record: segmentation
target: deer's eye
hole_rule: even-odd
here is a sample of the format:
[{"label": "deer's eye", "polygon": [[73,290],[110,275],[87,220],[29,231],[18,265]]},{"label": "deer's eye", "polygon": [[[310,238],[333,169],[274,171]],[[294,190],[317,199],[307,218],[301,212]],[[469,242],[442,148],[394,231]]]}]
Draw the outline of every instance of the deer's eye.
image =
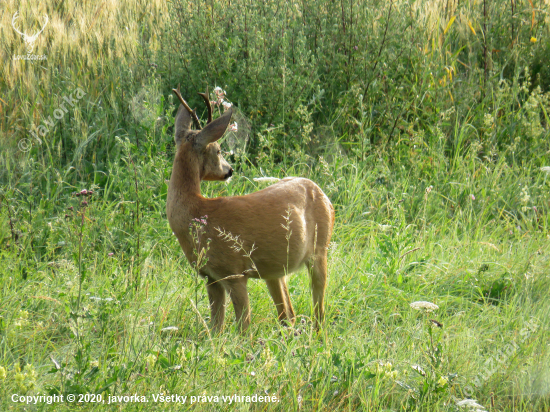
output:
[{"label": "deer's eye", "polygon": [[217,153],[218,156],[221,155],[221,150],[218,150]]}]

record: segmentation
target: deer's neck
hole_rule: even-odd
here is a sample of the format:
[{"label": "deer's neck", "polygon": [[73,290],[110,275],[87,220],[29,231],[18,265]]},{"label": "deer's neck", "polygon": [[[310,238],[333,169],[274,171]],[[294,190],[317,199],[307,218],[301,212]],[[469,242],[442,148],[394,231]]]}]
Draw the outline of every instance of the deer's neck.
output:
[{"label": "deer's neck", "polygon": [[[172,221],[175,217],[187,219],[199,213],[200,203],[203,198],[200,192],[200,166],[196,158],[192,156],[186,150],[179,150],[175,157],[169,186],[167,204],[168,220]],[[188,225],[189,221],[180,223]]]}]

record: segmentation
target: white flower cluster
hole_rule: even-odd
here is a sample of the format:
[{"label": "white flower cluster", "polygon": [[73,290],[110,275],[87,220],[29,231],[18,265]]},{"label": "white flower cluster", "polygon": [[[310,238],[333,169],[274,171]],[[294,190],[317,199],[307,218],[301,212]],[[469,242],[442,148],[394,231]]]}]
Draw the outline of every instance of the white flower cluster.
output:
[{"label": "white flower cluster", "polygon": [[[214,88],[215,100],[211,101],[211,105],[215,106],[219,106],[223,107],[225,113],[228,109],[234,105],[226,99],[226,92],[220,87],[218,86]],[[229,130],[234,132],[238,131],[238,125],[236,121],[228,126]]]},{"label": "white flower cluster", "polygon": [[435,304],[430,302],[424,301],[417,301],[415,302],[410,303],[411,308],[415,309],[416,310],[424,310],[427,312],[431,312],[440,308]]},{"label": "white flower cluster", "polygon": [[226,93],[220,86],[214,88],[214,93],[216,97],[216,100],[210,102],[214,106],[222,106],[224,109],[224,111],[228,110],[232,105],[233,104],[225,100],[226,94]]}]

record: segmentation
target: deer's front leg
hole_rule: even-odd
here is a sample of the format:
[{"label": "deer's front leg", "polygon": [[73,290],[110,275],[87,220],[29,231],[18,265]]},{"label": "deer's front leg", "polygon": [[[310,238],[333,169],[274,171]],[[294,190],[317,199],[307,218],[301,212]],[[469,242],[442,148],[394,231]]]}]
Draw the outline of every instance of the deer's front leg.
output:
[{"label": "deer's front leg", "polygon": [[277,279],[265,280],[269,291],[275,304],[278,314],[278,318],[281,323],[286,324],[287,322],[291,325],[294,324],[295,316],[293,308],[290,299],[287,285],[285,277]]},{"label": "deer's front leg", "polygon": [[247,276],[240,275],[233,278],[222,280],[224,288],[228,291],[235,310],[236,319],[240,327],[240,331],[242,332],[246,331],[250,323],[250,308],[247,290]]},{"label": "deer's front leg", "polygon": [[225,315],[225,290],[220,281],[217,281],[207,276],[208,281],[206,285],[207,290],[208,294],[211,314],[211,326],[214,333],[218,333],[222,332],[224,323]]}]

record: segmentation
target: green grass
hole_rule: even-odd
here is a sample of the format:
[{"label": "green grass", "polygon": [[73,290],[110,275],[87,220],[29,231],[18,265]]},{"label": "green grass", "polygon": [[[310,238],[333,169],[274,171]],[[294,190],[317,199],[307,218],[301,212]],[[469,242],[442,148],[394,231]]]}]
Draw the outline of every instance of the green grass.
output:
[{"label": "green grass", "polygon": [[[329,192],[338,213],[330,254],[326,325],[319,335],[312,330],[309,282],[305,270],[290,277],[289,289],[298,318],[295,328],[281,328],[265,285],[259,281],[249,282],[253,313],[251,329],[242,337],[236,332],[229,308],[227,329],[219,336],[210,336],[203,322],[209,314],[203,281],[197,281],[169,229],[164,214],[163,175],[170,172],[170,159],[160,156],[137,162],[138,192],[133,191],[133,171],[114,167],[107,182],[89,197],[84,208],[69,185],[62,183],[55,201],[12,217],[16,226],[29,228],[16,242],[10,238],[8,208],[1,209],[5,240],[2,252],[2,364],[9,377],[1,382],[3,393],[87,393],[151,395],[161,393],[193,396],[273,394],[281,401],[276,404],[238,404],[237,409],[298,410],[300,398],[303,410],[456,410],[454,399],[465,399],[465,392],[489,410],[529,411],[549,409],[547,292],[549,287],[548,218],[531,210],[521,211],[520,182],[529,181],[532,205],[548,203],[546,173],[473,161],[450,174],[434,176],[429,194],[414,170],[397,169],[381,180],[379,173],[388,167],[379,161],[376,171],[335,157],[327,167],[334,172],[330,177],[316,170],[296,169],[293,173],[310,176]],[[209,196],[247,193],[257,189],[250,179],[260,172],[250,167],[228,184],[203,182],[203,190]],[[423,300],[440,306],[432,315],[413,310],[409,303]],[[37,375],[18,384],[14,377],[29,363]],[[203,410],[233,410],[233,404],[201,404]],[[2,409],[19,409],[7,396],[2,397]],[[134,215],[136,196],[140,198],[139,227]],[[122,404],[123,410],[143,409],[138,403]],[[442,387],[436,384],[441,377],[455,377]],[[416,373],[411,365],[420,365],[427,376]],[[199,322],[194,310],[197,287]],[[282,176],[284,171],[275,169],[267,173]],[[76,408],[66,404],[55,407],[62,410]],[[175,325],[178,331],[162,330]],[[81,283],[81,304],[77,301]],[[428,319],[438,320],[440,328]]]},{"label": "green grass", "polygon": [[[45,2],[32,6],[9,0],[1,20],[0,124],[0,410],[231,410],[468,411],[456,403],[473,398],[488,411],[550,411],[549,291],[550,287],[550,167],[549,19],[546,0],[520,3],[484,2],[368,2],[308,0],[295,4],[279,1],[251,4],[241,0],[211,3],[114,1],[100,3]],[[336,222],[330,250],[325,325],[318,334],[313,330],[310,282],[304,270],[289,277],[289,291],[298,318],[295,327],[280,327],[267,287],[260,281],[249,281],[253,323],[245,335],[238,334],[230,305],[223,334],[212,336],[207,327],[209,312],[205,287],[186,260],[166,221],[165,204],[174,153],[173,128],[175,101],[170,90],[179,83],[191,104],[205,117],[195,93],[219,84],[234,104],[238,132],[228,132],[221,144],[236,172],[231,183],[202,183],[203,194],[209,197],[247,194],[266,186],[253,177],[306,176],[320,185],[335,206]],[[38,28],[43,12],[50,16],[50,24],[36,42],[35,53],[49,56],[42,62],[12,60],[12,54],[24,54],[25,44],[10,26],[14,11],[19,11],[21,27]],[[12,402],[12,395],[87,394],[101,395],[106,403],[66,403],[28,405]],[[85,93],[38,141],[28,133],[44,123],[78,87]],[[221,396],[276,396],[278,403],[221,402]],[[177,406],[153,401],[158,394],[188,396],[186,404]],[[149,403],[123,402],[108,405],[109,396],[148,396]],[[439,307],[430,314],[410,307],[416,301],[428,301]],[[191,402],[191,396],[220,396],[219,403]],[[75,196],[83,189],[94,190],[91,196]]]}]

